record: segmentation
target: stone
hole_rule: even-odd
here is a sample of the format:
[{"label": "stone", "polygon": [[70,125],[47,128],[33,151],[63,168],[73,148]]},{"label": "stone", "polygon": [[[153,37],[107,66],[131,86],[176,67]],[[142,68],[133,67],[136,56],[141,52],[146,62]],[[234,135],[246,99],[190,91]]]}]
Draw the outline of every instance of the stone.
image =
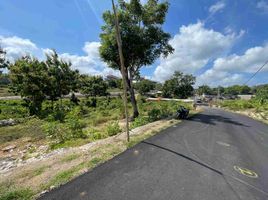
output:
[{"label": "stone", "polygon": [[53,185],[51,187],[50,185],[50,190],[52,190],[56,187]]},{"label": "stone", "polygon": [[16,145],[10,145],[8,146],[3,148],[2,151],[5,152],[12,152],[16,147]]},{"label": "stone", "polygon": [[13,119],[9,119],[5,120],[0,120],[0,127],[7,126],[12,126],[16,124],[16,121]]}]

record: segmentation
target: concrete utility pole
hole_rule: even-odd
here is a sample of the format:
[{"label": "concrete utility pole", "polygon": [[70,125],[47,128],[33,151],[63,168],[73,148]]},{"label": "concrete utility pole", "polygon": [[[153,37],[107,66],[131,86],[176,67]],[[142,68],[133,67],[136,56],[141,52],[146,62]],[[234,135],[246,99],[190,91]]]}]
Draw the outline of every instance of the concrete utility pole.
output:
[{"label": "concrete utility pole", "polygon": [[114,0],[112,0],[112,4],[114,13],[115,21],[116,34],[116,38],[118,46],[119,55],[120,59],[120,65],[121,65],[120,69],[123,80],[124,98],[125,115],[126,119],[126,125],[127,139],[128,143],[130,141],[129,132],[129,125],[127,100],[127,81],[126,76],[127,78],[127,73],[125,68],[124,59],[122,48],[122,42],[121,38],[119,25],[118,18],[115,5],[114,2]]}]

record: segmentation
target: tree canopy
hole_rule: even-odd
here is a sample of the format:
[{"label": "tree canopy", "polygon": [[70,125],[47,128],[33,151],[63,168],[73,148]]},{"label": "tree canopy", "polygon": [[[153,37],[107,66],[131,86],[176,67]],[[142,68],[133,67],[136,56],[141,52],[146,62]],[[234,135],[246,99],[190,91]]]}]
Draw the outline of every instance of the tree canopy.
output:
[{"label": "tree canopy", "polygon": [[105,82],[101,76],[92,76],[82,75],[81,78],[81,91],[83,95],[84,93],[87,97],[90,96],[94,97],[99,96],[105,96],[109,93],[107,93],[108,86],[106,82]]},{"label": "tree canopy", "polygon": [[142,80],[136,83],[135,85],[135,89],[142,95],[143,95],[149,92],[154,89],[155,89],[156,85],[156,82],[149,80],[145,79],[143,80]]},{"label": "tree canopy", "polygon": [[163,86],[163,96],[171,98],[171,97],[182,98],[186,98],[192,95],[194,90],[193,86],[195,83],[195,79],[196,79],[193,75],[183,74],[182,72],[176,71],[172,77],[172,78],[166,81],[165,82]]},{"label": "tree canopy", "polygon": [[71,67],[71,63],[66,62],[60,59],[59,59],[58,55],[54,50],[53,53],[48,55],[46,60],[45,63],[47,67],[48,71],[47,72],[48,74],[47,89],[45,92],[49,99],[53,101],[57,100],[63,96],[68,94],[72,91],[76,91],[78,87],[79,81],[79,71],[77,70],[72,70]]},{"label": "tree canopy", "polygon": [[10,65],[9,69],[10,71],[10,78],[12,82],[11,89],[15,94],[20,94],[21,96],[26,98],[25,100],[29,109],[31,115],[38,114],[41,110],[42,103],[46,96],[45,91],[47,90],[46,85],[48,78],[47,71],[47,67],[44,62],[41,62],[34,58],[27,56],[20,59],[16,60],[14,64]]},{"label": "tree canopy", "polygon": [[[125,60],[125,66],[128,72],[127,82],[131,97],[131,101],[133,108],[133,116],[135,117],[139,115],[132,82],[135,77],[139,75],[139,71],[142,66],[149,65],[162,55],[166,56],[174,51],[168,42],[171,35],[163,31],[161,27],[164,23],[169,4],[167,2],[159,3],[158,0],[150,0],[144,5],[140,3],[140,0],[130,0],[129,3],[121,0],[119,2],[118,16],[121,32],[123,53]],[[120,69],[120,63],[118,50],[115,35],[115,25],[114,16],[111,11],[104,12],[103,17],[105,24],[102,28],[102,32],[100,35],[101,41],[100,54],[102,58],[108,65],[110,67],[114,69]]]}]

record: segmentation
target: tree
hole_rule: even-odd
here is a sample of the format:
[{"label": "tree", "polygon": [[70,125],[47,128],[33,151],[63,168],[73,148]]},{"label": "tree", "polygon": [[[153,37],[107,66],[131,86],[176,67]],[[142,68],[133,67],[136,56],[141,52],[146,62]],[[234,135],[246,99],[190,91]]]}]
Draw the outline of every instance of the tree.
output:
[{"label": "tree", "polygon": [[[158,0],[148,0],[147,4],[142,5],[139,0],[132,0],[128,3],[122,0],[119,0],[119,9],[118,14],[122,40],[123,50],[123,55],[125,59],[125,67],[127,71],[127,79],[128,89],[130,93],[131,101],[133,109],[133,118],[137,117],[139,114],[133,86],[133,80],[139,73],[141,67],[143,66],[152,64],[161,55],[166,56],[174,50],[169,44],[168,41],[170,39],[170,35],[162,30],[161,25],[164,23],[166,14],[168,9],[168,3],[158,3]],[[120,69],[120,63],[118,50],[115,35],[115,31],[114,16],[111,11],[106,11],[103,15],[103,17],[105,24],[102,28],[102,32],[100,35],[101,41],[100,54],[103,60],[107,62],[108,66],[114,69]]]},{"label": "tree", "polygon": [[92,76],[82,75],[81,78],[81,93],[85,95],[87,96],[85,97],[93,96],[91,97],[101,96],[105,96],[109,93],[107,93],[108,86],[106,82],[105,82],[101,76]]},{"label": "tree", "polygon": [[266,103],[264,102],[268,102],[268,85],[264,85],[264,86],[257,89],[256,95],[256,99],[258,99],[261,104]]},{"label": "tree", "polygon": [[203,86],[199,86],[197,90],[198,95],[200,96],[204,94],[211,95],[213,92],[211,88],[207,85],[201,85]]},{"label": "tree", "polygon": [[15,63],[10,65],[9,70],[11,81],[11,89],[15,94],[19,94],[23,97],[25,97],[25,102],[29,109],[30,115],[38,115],[40,112],[42,107],[42,103],[46,97],[45,92],[47,89],[45,84],[48,80],[47,71],[47,67],[44,62],[41,62],[34,58],[27,56],[19,59],[15,61]]},{"label": "tree", "polygon": [[149,92],[151,92],[149,91],[155,89],[156,83],[152,81],[145,79],[143,80],[142,80],[136,83],[135,86],[135,87],[140,94],[143,95]]},{"label": "tree", "polygon": [[249,86],[245,85],[235,85],[225,88],[224,93],[228,95],[232,95],[245,94],[249,94],[251,90],[251,88]]},{"label": "tree", "polygon": [[47,56],[46,64],[48,71],[47,70],[48,76],[48,80],[46,89],[45,94],[48,96],[52,103],[52,109],[53,107],[53,102],[59,100],[57,99],[61,99],[63,95],[67,95],[71,92],[73,92],[77,91],[79,82],[79,71],[77,70],[72,70],[71,67],[72,64],[70,62],[66,62],[60,59],[59,59],[58,55],[55,50],[53,53],[48,55]]},{"label": "tree", "polygon": [[192,75],[185,75],[181,72],[176,71],[172,77],[172,78],[166,81],[165,82],[163,86],[163,96],[171,98],[171,97],[182,98],[186,98],[192,95],[194,90],[193,86],[195,83],[195,77]]},{"label": "tree", "polygon": [[7,68],[9,63],[6,59],[6,51],[3,51],[5,50],[1,48],[1,45],[0,48],[0,74],[2,74],[2,69],[3,69]]},{"label": "tree", "polygon": [[117,88],[117,81],[114,79],[108,79],[107,82],[109,88]]}]

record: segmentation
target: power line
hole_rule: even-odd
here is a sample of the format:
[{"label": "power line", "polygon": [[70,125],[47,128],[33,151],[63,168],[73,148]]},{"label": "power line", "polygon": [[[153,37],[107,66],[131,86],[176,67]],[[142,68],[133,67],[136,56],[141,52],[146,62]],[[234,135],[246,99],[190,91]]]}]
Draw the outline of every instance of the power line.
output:
[{"label": "power line", "polygon": [[262,70],[264,66],[268,63],[268,59],[254,74],[243,84],[246,85],[253,77],[254,79],[254,77],[258,72]]}]

